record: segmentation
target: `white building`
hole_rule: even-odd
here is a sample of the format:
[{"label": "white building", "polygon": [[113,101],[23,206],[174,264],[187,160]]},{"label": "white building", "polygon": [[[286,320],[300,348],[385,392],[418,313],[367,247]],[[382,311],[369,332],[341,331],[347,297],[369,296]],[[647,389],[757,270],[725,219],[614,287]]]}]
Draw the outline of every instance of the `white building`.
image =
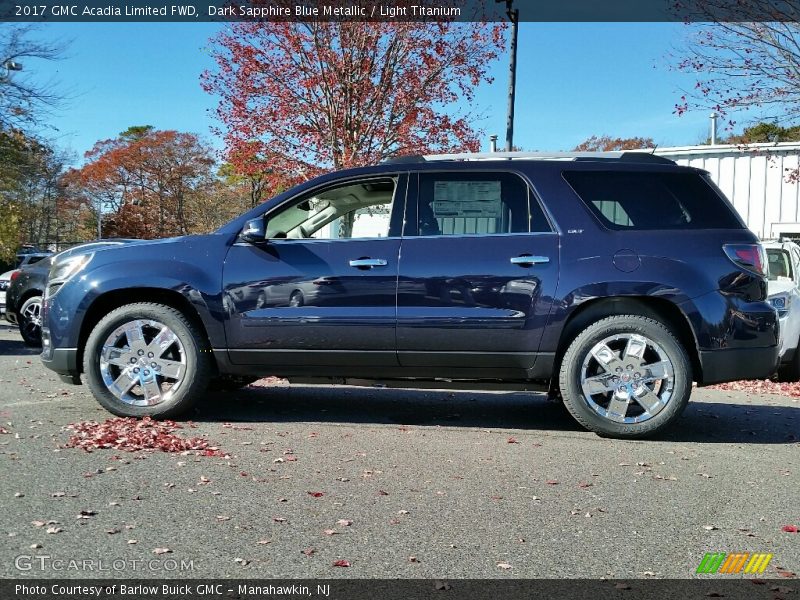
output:
[{"label": "white building", "polygon": [[731,201],[750,229],[763,238],[773,238],[783,236],[800,238],[800,184],[786,181],[788,173],[800,167],[800,142],[752,144],[746,146],[728,145],[710,145],[664,148],[657,148],[655,153],[675,161],[679,164],[695,167],[708,171],[715,182]]}]

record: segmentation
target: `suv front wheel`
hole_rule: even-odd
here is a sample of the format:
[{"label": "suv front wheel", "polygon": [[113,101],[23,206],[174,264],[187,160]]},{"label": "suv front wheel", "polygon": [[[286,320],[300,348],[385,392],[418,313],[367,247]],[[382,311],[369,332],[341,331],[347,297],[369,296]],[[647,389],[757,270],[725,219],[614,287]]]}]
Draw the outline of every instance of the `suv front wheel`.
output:
[{"label": "suv front wheel", "polygon": [[680,416],[688,402],[692,387],[691,366],[686,351],[670,331],[660,322],[639,315],[620,315],[605,318],[594,323],[581,332],[570,345],[562,359],[559,381],[565,404],[570,412],[584,427],[601,435],[623,438],[645,437],[667,427]]},{"label": "suv front wheel", "polygon": [[89,387],[100,404],[116,415],[138,417],[144,416],[165,417],[175,416],[186,411],[205,392],[212,370],[211,359],[202,333],[183,313],[169,306],[152,303],[137,303],[121,307],[111,312],[98,323],[90,334],[84,350],[84,370]]}]

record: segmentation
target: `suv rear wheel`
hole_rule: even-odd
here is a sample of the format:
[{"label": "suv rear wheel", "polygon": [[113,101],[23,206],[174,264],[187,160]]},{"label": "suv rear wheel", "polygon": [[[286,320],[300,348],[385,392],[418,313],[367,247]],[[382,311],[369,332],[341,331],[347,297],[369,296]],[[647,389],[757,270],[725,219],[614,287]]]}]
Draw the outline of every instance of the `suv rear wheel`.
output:
[{"label": "suv rear wheel", "polygon": [[185,315],[172,307],[153,303],[138,303],[124,306],[111,312],[98,323],[90,334],[84,350],[84,370],[89,387],[100,404],[115,415],[139,417],[147,415],[157,417],[175,416],[188,410],[204,392],[209,382],[212,365],[203,335]]},{"label": "suv rear wheel", "polygon": [[570,345],[562,360],[559,381],[566,406],[570,412],[584,427],[601,435],[623,438],[634,438],[648,436],[667,427],[679,417],[689,400],[692,385],[691,366],[686,351],[670,331],[658,321],[637,315],[619,315],[605,318],[594,323],[581,332]]}]

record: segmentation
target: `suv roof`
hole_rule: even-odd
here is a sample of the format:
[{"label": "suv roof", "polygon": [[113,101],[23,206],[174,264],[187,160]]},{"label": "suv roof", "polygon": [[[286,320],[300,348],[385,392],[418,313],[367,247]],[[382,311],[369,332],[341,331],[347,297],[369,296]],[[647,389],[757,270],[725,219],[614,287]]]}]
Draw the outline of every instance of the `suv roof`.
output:
[{"label": "suv roof", "polygon": [[452,161],[523,160],[549,160],[572,161],[614,161],[645,164],[664,164],[675,165],[675,162],[665,157],[656,155],[649,152],[621,151],[611,151],[607,152],[501,152],[479,153],[460,153],[402,156],[385,160],[382,164],[395,164],[429,162]]}]

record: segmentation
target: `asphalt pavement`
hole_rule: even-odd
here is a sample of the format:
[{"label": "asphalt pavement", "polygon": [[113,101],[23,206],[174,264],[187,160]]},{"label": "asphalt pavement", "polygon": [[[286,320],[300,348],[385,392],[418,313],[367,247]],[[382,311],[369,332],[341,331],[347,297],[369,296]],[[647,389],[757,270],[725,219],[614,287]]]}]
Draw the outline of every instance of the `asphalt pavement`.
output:
[{"label": "asphalt pavement", "polygon": [[706,552],[766,552],[774,555],[764,575],[771,578],[800,572],[800,534],[782,531],[786,525],[800,526],[800,401],[786,397],[699,389],[676,428],[656,441],[606,440],[580,429],[562,407],[537,394],[450,392],[273,384],[205,397],[179,435],[206,438],[230,458],[176,453],[66,448],[70,423],[110,418],[82,386],[67,386],[41,366],[35,351],[25,348],[15,330],[0,325],[0,537],[0,577],[463,578],[580,577],[637,578],[692,577]]}]

